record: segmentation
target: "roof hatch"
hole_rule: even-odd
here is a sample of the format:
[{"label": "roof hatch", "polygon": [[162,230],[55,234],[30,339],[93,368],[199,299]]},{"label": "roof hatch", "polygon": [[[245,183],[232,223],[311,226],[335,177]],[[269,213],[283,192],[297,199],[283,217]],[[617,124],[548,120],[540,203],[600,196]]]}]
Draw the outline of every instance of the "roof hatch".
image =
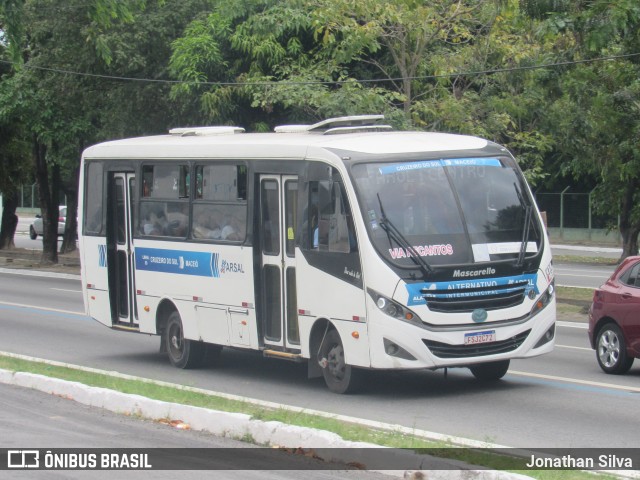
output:
[{"label": "roof hatch", "polygon": [[244,133],[245,129],[241,127],[229,126],[208,126],[204,127],[192,127],[176,128],[169,130],[169,134],[177,136],[200,136],[223,135],[235,134],[240,133]]},{"label": "roof hatch", "polygon": [[384,119],[384,115],[357,115],[355,116],[348,116],[332,118],[310,125],[286,125],[274,127],[275,132],[280,133],[313,133],[330,134],[349,133],[367,131],[391,130],[392,126],[381,124],[379,122]]}]

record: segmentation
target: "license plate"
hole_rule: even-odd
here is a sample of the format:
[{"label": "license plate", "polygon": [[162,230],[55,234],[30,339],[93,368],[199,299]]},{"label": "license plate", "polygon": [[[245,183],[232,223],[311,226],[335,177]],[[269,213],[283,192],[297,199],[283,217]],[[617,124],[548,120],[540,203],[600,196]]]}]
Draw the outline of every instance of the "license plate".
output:
[{"label": "license plate", "polygon": [[464,335],[464,344],[469,345],[485,343],[492,342],[496,341],[496,334],[494,329],[489,331],[484,331],[480,332],[468,333]]}]

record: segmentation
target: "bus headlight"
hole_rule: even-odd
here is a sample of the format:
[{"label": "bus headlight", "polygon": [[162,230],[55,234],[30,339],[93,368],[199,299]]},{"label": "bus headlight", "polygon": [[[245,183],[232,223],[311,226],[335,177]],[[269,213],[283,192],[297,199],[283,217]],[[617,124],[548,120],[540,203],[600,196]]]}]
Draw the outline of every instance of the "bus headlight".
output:
[{"label": "bus headlight", "polygon": [[548,305],[552,300],[555,294],[555,282],[553,279],[548,287],[543,293],[536,301],[533,307],[530,312],[530,318],[536,315]]},{"label": "bus headlight", "polygon": [[421,320],[415,313],[398,303],[378,293],[371,289],[366,289],[374,301],[377,307],[385,314],[394,318],[416,324],[419,324]]}]

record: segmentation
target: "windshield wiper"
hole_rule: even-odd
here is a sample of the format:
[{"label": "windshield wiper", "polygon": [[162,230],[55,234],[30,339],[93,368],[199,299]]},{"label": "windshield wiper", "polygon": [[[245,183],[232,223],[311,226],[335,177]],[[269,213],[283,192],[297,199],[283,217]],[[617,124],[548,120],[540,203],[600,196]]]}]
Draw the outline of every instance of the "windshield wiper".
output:
[{"label": "windshield wiper", "polygon": [[532,206],[527,206],[525,216],[525,223],[523,231],[523,235],[521,243],[519,255],[516,264],[517,267],[521,267],[523,265],[527,247],[531,221],[532,213],[533,209]]},{"label": "windshield wiper", "polygon": [[[516,267],[521,267],[523,266],[527,248],[533,208],[530,204],[525,207],[525,219],[523,228],[523,232],[521,242],[519,253],[516,263]],[[525,200],[520,190],[514,181],[514,186],[517,195],[520,201],[523,206],[525,205]]]},{"label": "windshield wiper", "polygon": [[381,217],[379,221],[380,225],[390,238],[396,241],[395,242],[406,250],[409,254],[408,256],[419,266],[425,275],[433,274],[433,269],[431,267],[419,254],[415,249],[388,218],[385,213],[379,193],[378,192],[377,197],[379,202]]}]

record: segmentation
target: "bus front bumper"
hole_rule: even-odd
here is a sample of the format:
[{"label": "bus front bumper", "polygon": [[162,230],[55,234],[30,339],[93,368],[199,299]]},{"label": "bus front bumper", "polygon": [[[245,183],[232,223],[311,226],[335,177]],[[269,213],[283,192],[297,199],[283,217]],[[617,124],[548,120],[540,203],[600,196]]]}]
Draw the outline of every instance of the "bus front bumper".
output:
[{"label": "bus front bumper", "polygon": [[376,369],[432,369],[448,367],[463,367],[474,364],[510,359],[533,357],[551,352],[554,348],[555,338],[556,304],[554,299],[536,315],[524,321],[506,325],[502,325],[491,322],[481,325],[471,325],[452,328],[429,329],[411,323],[393,319],[376,312],[369,316],[370,366]]}]

